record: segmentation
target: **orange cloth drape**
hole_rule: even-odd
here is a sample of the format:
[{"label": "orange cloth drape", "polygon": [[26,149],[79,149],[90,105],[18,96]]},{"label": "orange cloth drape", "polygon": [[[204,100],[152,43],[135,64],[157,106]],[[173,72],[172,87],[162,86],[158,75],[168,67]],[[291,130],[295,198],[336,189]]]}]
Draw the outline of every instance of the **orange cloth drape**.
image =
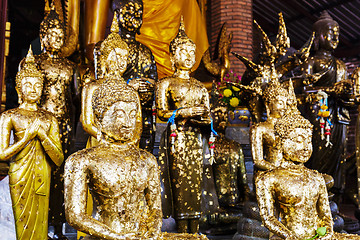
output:
[{"label": "orange cloth drape", "polygon": [[203,53],[209,48],[206,29],[206,23],[196,0],[143,0],[144,7],[143,20],[143,24],[141,28],[141,34],[136,36],[137,40],[149,47],[154,55],[157,66],[159,79],[173,74],[169,54],[169,44],[173,38],[177,35],[180,22],[181,15],[184,15],[184,22],[187,35],[195,42],[197,48],[196,53],[196,64],[192,70],[194,71],[199,66]]}]

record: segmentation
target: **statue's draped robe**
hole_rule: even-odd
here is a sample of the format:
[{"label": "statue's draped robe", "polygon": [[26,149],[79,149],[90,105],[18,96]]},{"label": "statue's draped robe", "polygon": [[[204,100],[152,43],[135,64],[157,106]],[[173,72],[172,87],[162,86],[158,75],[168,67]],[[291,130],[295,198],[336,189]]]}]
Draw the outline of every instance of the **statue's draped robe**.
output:
[{"label": "statue's draped robe", "polygon": [[[321,138],[321,133],[320,122],[317,115],[320,108],[318,104],[314,104],[307,107],[306,110],[305,117],[309,119],[314,126],[313,137],[313,153],[308,166],[322,173],[326,173],[332,176],[335,182],[334,188],[341,189],[344,180],[342,174],[342,163],[344,160],[345,148],[347,132],[347,126],[350,122],[350,118],[348,110],[346,108],[342,99],[329,95],[328,100],[328,104],[330,115],[329,119],[333,125],[331,129],[330,141],[334,145],[327,147],[325,146],[326,140]],[[333,57],[329,67],[329,71],[313,85],[315,87],[319,86],[324,87],[328,87],[332,86],[337,82],[343,79],[344,74],[346,74],[346,69],[343,62],[338,60]]]},{"label": "statue's draped robe", "polygon": [[[47,159],[47,155],[39,140],[35,138],[27,144],[25,148],[18,153],[10,164],[9,174],[10,186],[10,190],[12,198],[13,208],[16,225],[17,240],[47,240],[48,224],[48,212],[50,188],[51,167]],[[17,137],[22,137],[23,132],[17,133]]]}]

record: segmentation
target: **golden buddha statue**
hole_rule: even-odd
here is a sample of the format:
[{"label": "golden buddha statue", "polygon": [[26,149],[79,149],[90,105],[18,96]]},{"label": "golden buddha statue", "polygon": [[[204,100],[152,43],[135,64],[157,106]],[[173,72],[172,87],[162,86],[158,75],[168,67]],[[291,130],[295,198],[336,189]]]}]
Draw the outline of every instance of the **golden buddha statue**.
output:
[{"label": "golden buddha statue", "polygon": [[314,23],[313,29],[315,33],[315,54],[308,59],[301,67],[303,74],[303,82],[309,92],[314,94],[320,90],[326,92],[329,96],[327,99],[327,110],[329,114],[328,120],[325,126],[329,123],[329,137],[324,137],[321,130],[321,125],[319,119],[320,106],[317,98],[307,98],[311,100],[304,104],[304,115],[314,125],[313,142],[314,147],[312,156],[308,164],[311,168],[330,175],[334,178],[335,184],[332,191],[342,191],[344,187],[344,176],[342,176],[342,164],[344,161],[346,152],[345,148],[346,144],[347,128],[350,122],[349,110],[345,107],[350,104],[349,99],[349,94],[351,94],[352,85],[347,79],[347,70],[345,64],[341,60],[337,59],[333,56],[333,51],[337,48],[339,40],[339,26],[325,10],[321,15],[318,21]]},{"label": "golden buddha statue", "polygon": [[[15,220],[16,235],[18,240],[47,240],[48,228],[48,211],[50,190],[51,168],[54,164],[59,167],[62,163],[64,158],[59,133],[59,127],[55,116],[51,113],[38,107],[37,102],[40,100],[44,81],[42,73],[37,70],[32,52],[30,48],[27,56],[24,61],[21,69],[16,76],[16,89],[18,93],[20,106],[2,113],[0,119],[0,161],[10,161],[9,175],[11,195]],[[14,136],[14,143],[10,146],[11,132]]]},{"label": "golden buddha statue", "polygon": [[[92,103],[95,121],[101,132],[101,140],[99,144],[93,147],[85,149],[73,154],[66,160],[65,169],[65,199],[66,217],[69,224],[78,230],[88,234],[84,239],[195,239],[208,239],[203,236],[184,234],[161,233],[162,218],[161,209],[161,193],[158,164],[155,157],[146,151],[139,148],[136,143],[140,137],[137,129],[141,129],[142,121],[140,102],[140,98],[135,90],[116,78],[108,78],[93,92]],[[93,197],[95,208],[93,217],[86,213],[88,189]]]},{"label": "golden buddha statue", "polygon": [[[39,106],[44,109],[54,114],[59,124],[62,147],[65,157],[70,154],[71,142],[73,134],[74,118],[74,101],[77,96],[75,67],[74,63],[63,57],[61,52],[64,45],[65,35],[64,25],[59,15],[56,11],[53,4],[50,12],[44,18],[40,25],[40,40],[42,49],[42,53],[34,58],[39,70],[41,71],[44,77],[44,81],[43,92],[41,97]],[[64,202],[63,193],[63,165],[52,173],[50,204],[50,224],[54,226],[55,230],[54,238],[58,237],[62,237],[62,226],[65,221],[63,202]]]},{"label": "golden buddha statue", "polygon": [[310,157],[312,153],[312,124],[306,119],[296,110],[279,119],[275,125],[276,146],[281,150],[285,159],[294,163],[286,167],[273,169],[259,174],[255,181],[257,197],[260,209],[260,214],[264,224],[274,235],[269,239],[313,239],[317,237],[321,239],[360,239],[359,235],[342,234],[333,232],[333,223],[331,214],[326,186],[323,175],[315,170],[310,170],[303,165]]},{"label": "golden buddha statue", "polygon": [[112,2],[112,9],[118,13],[119,26],[120,30],[119,33],[122,39],[128,44],[129,50],[128,63],[127,68],[123,75],[125,80],[138,91],[141,100],[143,120],[143,132],[140,141],[140,147],[152,153],[154,143],[155,131],[155,122],[153,118],[154,85],[158,78],[157,73],[156,64],[151,51],[148,47],[136,40],[136,35],[140,33],[140,29],[142,24],[143,6],[143,0],[118,0]]},{"label": "golden buddha statue", "polygon": [[[170,58],[176,71],[172,76],[161,79],[156,86],[156,107],[158,115],[161,120],[166,120],[170,119],[171,125],[171,133],[167,140],[169,145],[169,167],[166,171],[170,172],[172,195],[172,200],[174,209],[174,213],[173,217],[175,218],[178,232],[182,232],[186,233],[188,230],[192,233],[198,232],[199,223],[199,219],[201,215],[201,197],[203,166],[203,147],[199,125],[209,125],[211,121],[210,118],[209,96],[207,91],[203,84],[190,76],[190,72],[195,62],[195,53],[196,47],[192,40],[188,38],[185,33],[183,24],[181,22],[178,34],[170,43]],[[164,160],[160,160],[160,164]]]},{"label": "golden buddha statue", "polygon": [[289,162],[283,160],[282,154],[278,150],[275,146],[275,142],[274,127],[278,119],[282,117],[288,108],[288,100],[290,96],[288,91],[283,87],[280,84],[277,79],[273,79],[268,85],[263,92],[262,97],[264,101],[267,115],[267,120],[263,122],[257,123],[252,126],[250,132],[250,136],[251,148],[254,165],[257,170],[269,170],[280,167],[284,167],[288,166]]},{"label": "golden buddha statue", "polygon": [[82,103],[80,120],[85,131],[91,135],[88,141],[87,147],[95,146],[99,142],[96,140],[99,130],[95,123],[95,121],[92,104],[92,96],[97,88],[99,87],[104,80],[110,78],[114,79],[115,77],[119,81],[125,82],[122,76],[126,69],[127,65],[127,58],[129,53],[129,49],[126,43],[121,38],[118,33],[119,30],[116,15],[115,13],[114,16],[111,28],[111,32],[107,38],[100,44],[99,52],[98,75],[97,73],[98,79],[90,79],[90,81],[86,82],[82,90],[81,105]]}]

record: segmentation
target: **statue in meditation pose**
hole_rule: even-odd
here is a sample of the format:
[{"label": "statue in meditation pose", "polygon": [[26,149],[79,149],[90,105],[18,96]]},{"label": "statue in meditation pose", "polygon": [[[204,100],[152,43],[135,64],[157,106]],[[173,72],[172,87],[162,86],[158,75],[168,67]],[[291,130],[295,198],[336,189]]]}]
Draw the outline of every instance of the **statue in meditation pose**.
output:
[{"label": "statue in meditation pose", "polygon": [[273,235],[269,239],[309,239],[315,236],[320,237],[320,239],[360,239],[359,235],[342,234],[333,232],[333,223],[331,214],[326,186],[323,175],[315,170],[308,169],[303,164],[308,161],[312,153],[312,125],[307,119],[303,118],[297,110],[289,112],[289,114],[279,119],[275,125],[275,137],[276,145],[282,152],[284,159],[293,163],[287,167],[279,168],[267,171],[261,172],[255,180],[257,198],[260,210],[260,214],[264,224],[270,231]]}]

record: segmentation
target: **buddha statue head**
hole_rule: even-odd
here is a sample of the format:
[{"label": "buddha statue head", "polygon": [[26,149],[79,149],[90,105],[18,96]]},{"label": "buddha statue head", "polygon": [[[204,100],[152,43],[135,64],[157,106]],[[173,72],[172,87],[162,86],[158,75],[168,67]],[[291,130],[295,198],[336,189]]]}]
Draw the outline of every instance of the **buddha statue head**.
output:
[{"label": "buddha statue head", "polygon": [[30,47],[28,53],[25,59],[25,62],[21,69],[16,76],[16,90],[18,94],[19,104],[25,102],[34,103],[41,99],[40,98],[42,93],[43,83],[43,76],[41,72],[37,69],[31,46]]},{"label": "buddha statue head", "polygon": [[59,15],[54,8],[53,6],[49,13],[45,16],[44,20],[41,22],[40,27],[40,37],[41,47],[43,51],[51,52],[51,53],[60,51],[64,44],[64,25]]},{"label": "buddha statue head", "polygon": [[295,112],[284,116],[277,121],[274,127],[277,145],[282,149],[283,155],[286,160],[291,161],[295,163],[304,163],[308,161],[311,156],[312,152],[312,130],[313,126],[308,120],[301,116],[299,112]]},{"label": "buddha statue head", "polygon": [[143,1],[141,0],[115,0],[117,1],[113,1],[113,10],[114,10],[118,13],[119,25],[122,30],[124,29],[128,31],[129,32],[140,34],[140,29],[142,24],[143,8]]},{"label": "buddha statue head", "polygon": [[314,44],[315,50],[321,49],[328,50],[333,50],[337,48],[339,41],[339,24],[329,15],[327,11],[323,11],[320,16],[318,20],[314,23],[313,28],[314,33],[315,31],[315,39]]},{"label": "buddha statue head", "polygon": [[100,59],[101,65],[103,69],[102,70],[108,73],[116,73],[121,75],[125,72],[127,65],[127,58],[129,54],[129,49],[127,44],[122,39],[118,33],[119,29],[117,21],[116,13],[115,11],[113,21],[111,27],[111,33],[107,37],[101,44],[100,49]]},{"label": "buddha statue head", "polygon": [[128,86],[125,82],[114,79],[108,79],[101,84],[95,91],[92,98],[92,104],[95,120],[104,137],[104,139],[110,142],[128,142],[139,136],[138,132],[141,132],[142,124],[140,100],[137,92],[132,87]]},{"label": "buddha statue head", "polygon": [[184,26],[182,18],[181,19],[179,30],[177,35],[170,43],[169,49],[170,53],[170,60],[172,64],[172,65],[175,69],[186,70],[191,70],[195,63],[195,56],[196,46],[194,42],[186,35],[185,30],[185,26]]},{"label": "buddha statue head", "polygon": [[286,89],[281,86],[279,82],[275,79],[271,80],[266,88],[263,92],[263,97],[268,117],[270,116],[272,117],[279,118],[283,116],[287,108],[288,93]]}]

